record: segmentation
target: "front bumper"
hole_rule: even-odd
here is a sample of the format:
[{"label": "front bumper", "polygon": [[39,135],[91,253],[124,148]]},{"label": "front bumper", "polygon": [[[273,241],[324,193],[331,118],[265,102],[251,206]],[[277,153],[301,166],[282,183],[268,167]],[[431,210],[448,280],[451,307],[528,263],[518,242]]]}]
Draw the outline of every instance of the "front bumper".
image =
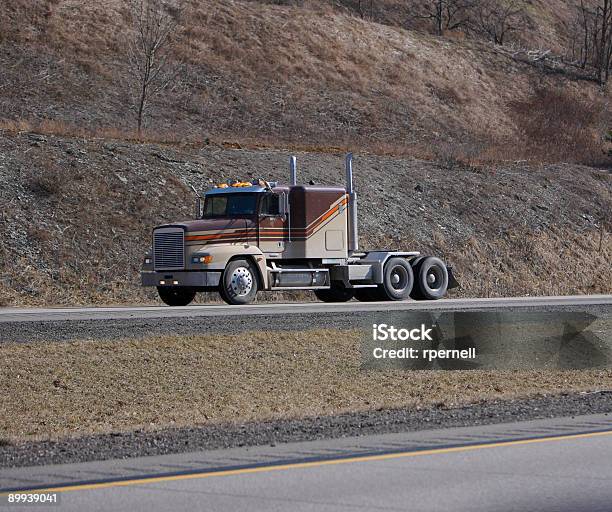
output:
[{"label": "front bumper", "polygon": [[186,287],[209,288],[216,288],[219,284],[221,273],[220,271],[192,271],[188,272],[182,271],[141,271],[141,280],[142,286],[175,286]]}]

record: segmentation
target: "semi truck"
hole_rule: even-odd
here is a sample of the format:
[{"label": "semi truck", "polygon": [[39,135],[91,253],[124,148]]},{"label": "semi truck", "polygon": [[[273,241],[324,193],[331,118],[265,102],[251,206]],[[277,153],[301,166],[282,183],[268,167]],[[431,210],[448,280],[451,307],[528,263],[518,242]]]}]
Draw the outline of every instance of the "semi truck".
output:
[{"label": "semi truck", "polygon": [[323,186],[298,184],[296,156],[290,157],[290,178],[288,186],[259,179],[252,182],[230,182],[217,185],[205,192],[203,198],[196,190],[196,211],[194,220],[166,224],[155,227],[152,233],[152,246],[145,256],[141,272],[142,286],[156,287],[161,300],[169,306],[185,306],[191,303],[198,292],[218,291],[225,302],[234,305],[250,304],[261,291],[312,290],[318,299],[325,302],[345,302],[354,298],[361,301],[437,300],[445,296],[448,289],[458,286],[451,269],[438,257],[423,255],[416,251],[392,250],[360,250],[357,210],[358,201],[353,181],[353,155],[348,153],[345,160],[346,186]]}]

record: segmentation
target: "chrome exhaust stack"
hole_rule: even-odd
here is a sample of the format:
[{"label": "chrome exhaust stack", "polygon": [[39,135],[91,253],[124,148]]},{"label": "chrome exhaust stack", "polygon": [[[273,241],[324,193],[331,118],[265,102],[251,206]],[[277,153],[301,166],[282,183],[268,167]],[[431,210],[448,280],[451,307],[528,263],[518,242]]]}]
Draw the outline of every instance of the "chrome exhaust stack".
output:
[{"label": "chrome exhaust stack", "polygon": [[348,196],[348,246],[349,252],[356,252],[359,250],[358,235],[357,200],[357,194],[354,189],[353,180],[353,171],[352,167],[353,155],[352,153],[348,153],[345,160],[346,176],[346,185]]},{"label": "chrome exhaust stack", "polygon": [[290,185],[292,186],[296,186],[297,184],[297,164],[296,157],[291,155],[290,160]]}]

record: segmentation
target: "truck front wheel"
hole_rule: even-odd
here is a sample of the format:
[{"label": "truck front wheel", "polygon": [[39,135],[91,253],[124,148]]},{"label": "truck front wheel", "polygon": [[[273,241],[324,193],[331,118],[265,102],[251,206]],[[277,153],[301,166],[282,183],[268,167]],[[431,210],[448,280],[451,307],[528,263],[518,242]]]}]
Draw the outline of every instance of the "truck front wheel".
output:
[{"label": "truck front wheel", "polygon": [[243,305],[248,304],[254,301],[258,290],[258,276],[257,271],[254,266],[249,260],[243,259],[237,259],[229,262],[224,271],[220,285],[220,294],[224,301],[231,305]]},{"label": "truck front wheel", "polygon": [[193,289],[186,287],[160,287],[157,288],[159,296],[163,302],[169,306],[188,306],[194,299],[197,293]]}]

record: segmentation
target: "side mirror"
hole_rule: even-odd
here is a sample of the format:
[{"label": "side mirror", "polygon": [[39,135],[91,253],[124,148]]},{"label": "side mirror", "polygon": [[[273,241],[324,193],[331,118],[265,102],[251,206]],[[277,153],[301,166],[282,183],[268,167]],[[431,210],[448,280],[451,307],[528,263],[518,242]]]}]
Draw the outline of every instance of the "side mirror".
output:
[{"label": "side mirror", "polygon": [[278,196],[278,202],[279,200],[278,209],[280,215],[285,216],[288,214],[289,208],[288,200],[288,196],[285,192],[281,192]]},{"label": "side mirror", "polygon": [[195,217],[196,219],[200,219],[202,215],[201,198],[201,196],[193,185],[190,185],[190,186],[196,197],[195,210]]}]

